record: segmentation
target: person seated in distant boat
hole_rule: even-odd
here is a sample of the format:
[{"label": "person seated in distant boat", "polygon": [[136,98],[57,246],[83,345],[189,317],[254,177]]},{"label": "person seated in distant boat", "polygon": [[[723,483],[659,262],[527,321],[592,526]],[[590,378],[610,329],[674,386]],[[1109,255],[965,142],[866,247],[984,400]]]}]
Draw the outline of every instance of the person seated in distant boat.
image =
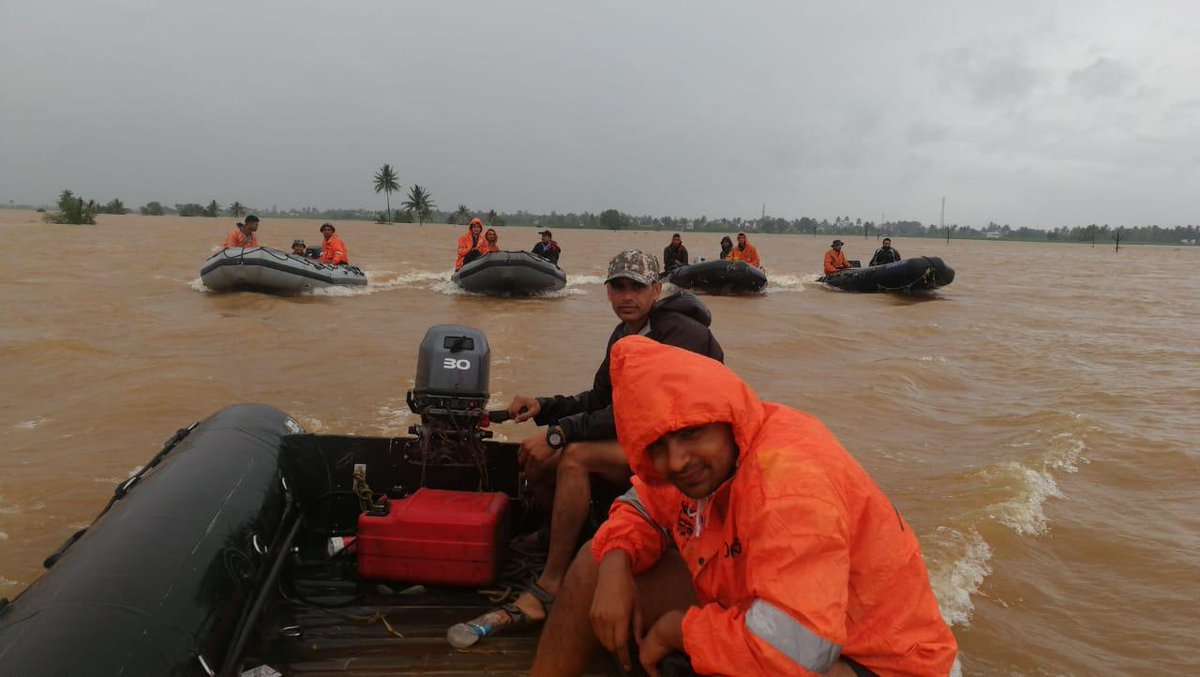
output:
[{"label": "person seated in distant boat", "polygon": [[720,242],[720,260],[727,260],[732,253],[733,243],[729,236],[723,236]]},{"label": "person seated in distant boat", "polygon": [[900,261],[902,257],[898,251],[892,247],[890,238],[885,237],[882,241],[881,246],[874,254],[868,265],[871,266],[882,265]]},{"label": "person seated in distant boat", "polygon": [[684,652],[696,675],[901,675],[939,677],[961,674],[956,639],[941,615],[915,533],[879,487],[822,423],[805,412],[763,400],[731,370],[714,360],[634,335],[618,340],[610,351],[616,431],[634,475],[631,489],[613,504],[608,519],[574,559],[539,642],[531,673],[535,677],[581,674],[601,647],[616,655],[627,674],[633,667],[629,646],[636,639],[639,661],[649,674],[669,652]]},{"label": "person seated in distant boat", "polygon": [[679,233],[672,234],[671,242],[668,246],[664,248],[663,261],[664,271],[670,271],[676,268],[688,265],[690,261],[687,250],[682,243],[681,237]]},{"label": "person seated in distant boat", "polygon": [[464,265],[478,258],[486,253],[486,242],[482,236],[483,224],[481,219],[476,217],[469,220],[468,231],[459,237],[457,248],[457,257],[455,265],[456,272]]},{"label": "person seated in distant boat", "polygon": [[846,260],[845,255],[842,250],[843,242],[839,239],[835,239],[831,245],[831,249],[825,253],[823,267],[825,275],[830,275],[851,268],[850,263]]},{"label": "person seated in distant boat", "polygon": [[344,242],[339,237],[334,234],[336,230],[334,226],[330,223],[326,223],[321,226],[320,231],[324,238],[322,245],[322,252],[319,261],[323,263],[334,265],[349,265],[348,255],[348,251]]},{"label": "person seated in distant boat", "polygon": [[307,245],[303,239],[295,239],[291,246],[291,254],[303,258],[307,258]]},{"label": "person seated in distant boat", "polygon": [[748,242],[747,235],[743,232],[737,235],[737,246],[733,247],[727,260],[736,261],[743,261],[755,267],[761,268],[761,264],[758,252],[754,246]]},{"label": "person seated in distant boat", "polygon": [[245,223],[237,223],[237,227],[227,235],[221,249],[257,247],[259,245],[256,233],[259,225],[259,218],[253,215],[246,216]]},{"label": "person seated in distant boat", "polygon": [[[463,648],[504,627],[542,622],[551,608],[589,516],[594,487],[598,500],[611,500],[627,489],[631,470],[616,438],[611,397],[612,385],[607,354],[594,377],[592,388],[579,394],[548,397],[515,396],[507,409],[517,423],[531,419],[548,429],[523,440],[518,455],[538,503],[552,507],[546,564],[536,581],[513,602],[469,622],[453,626],[448,636],[455,647]],[[708,326],[711,316],[706,308],[691,294],[677,294],[658,303],[661,287],[659,262],[651,254],[638,250],[626,250],[610,260],[606,282],[607,298],[620,321],[608,339],[608,350],[623,336],[638,335],[697,353],[715,361],[723,360],[724,352]]]},{"label": "person seated in distant boat", "polygon": [[557,242],[552,239],[552,232],[549,230],[544,230],[539,233],[541,237],[541,241],[533,246],[532,253],[548,260],[557,265],[561,251]]},{"label": "person seated in distant boat", "polygon": [[487,249],[486,253],[496,253],[501,251],[498,245],[498,233],[490,227],[485,233],[484,237],[486,249]]}]

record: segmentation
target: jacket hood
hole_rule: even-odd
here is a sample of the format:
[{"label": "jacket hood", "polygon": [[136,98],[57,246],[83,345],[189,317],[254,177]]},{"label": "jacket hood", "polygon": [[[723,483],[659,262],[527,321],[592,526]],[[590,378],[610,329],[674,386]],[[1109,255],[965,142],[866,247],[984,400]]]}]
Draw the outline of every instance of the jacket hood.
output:
[{"label": "jacket hood", "polygon": [[692,318],[706,327],[711,326],[712,316],[708,308],[694,295],[688,292],[681,291],[666,297],[657,302],[653,308],[654,312],[676,312]]},{"label": "jacket hood", "polygon": [[751,388],[720,362],[687,350],[662,344],[642,336],[628,336],[617,341],[612,348],[610,373],[613,384],[613,410],[619,441],[635,474],[649,484],[662,484],[667,481],[657,473],[646,449],[665,434],[690,427],[714,423],[730,423],[740,455],[739,463],[745,458],[766,417],[765,407]]}]

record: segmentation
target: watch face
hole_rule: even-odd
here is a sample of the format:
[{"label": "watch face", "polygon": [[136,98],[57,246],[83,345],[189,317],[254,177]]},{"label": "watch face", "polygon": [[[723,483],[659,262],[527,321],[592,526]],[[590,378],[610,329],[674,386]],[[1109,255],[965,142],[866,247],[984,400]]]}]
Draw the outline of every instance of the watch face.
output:
[{"label": "watch face", "polygon": [[550,432],[547,437],[548,444],[553,448],[558,448],[562,447],[564,442],[563,436],[560,431],[555,430]]}]

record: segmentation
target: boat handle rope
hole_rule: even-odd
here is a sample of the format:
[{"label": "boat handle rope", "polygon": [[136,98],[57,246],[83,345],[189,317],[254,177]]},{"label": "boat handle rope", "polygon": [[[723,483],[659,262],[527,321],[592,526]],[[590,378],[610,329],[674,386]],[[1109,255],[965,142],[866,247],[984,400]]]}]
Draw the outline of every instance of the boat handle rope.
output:
[{"label": "boat handle rope", "polygon": [[[198,420],[185,428],[181,428],[165,442],[163,448],[145,465],[132,476],[119,484],[114,491],[114,495],[93,520],[92,525],[109,511],[115,503],[125,497],[147,472],[158,465],[162,459],[195,429],[199,424]],[[43,567],[48,570],[55,565],[72,545],[80,539],[87,531],[91,525],[77,531],[65,540],[60,547],[43,561]]]}]

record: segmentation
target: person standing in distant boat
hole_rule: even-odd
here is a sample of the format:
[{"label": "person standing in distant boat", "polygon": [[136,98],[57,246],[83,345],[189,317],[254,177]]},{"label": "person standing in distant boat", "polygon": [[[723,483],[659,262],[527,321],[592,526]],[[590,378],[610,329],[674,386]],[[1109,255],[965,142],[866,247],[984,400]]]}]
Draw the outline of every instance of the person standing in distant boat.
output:
[{"label": "person standing in distant boat", "polygon": [[750,244],[745,233],[742,232],[737,235],[737,246],[732,249],[728,259],[732,261],[743,261],[757,268],[761,268],[761,264],[759,255],[754,245]]},{"label": "person standing in distant boat", "polygon": [[541,237],[541,241],[533,246],[532,253],[546,259],[557,266],[561,250],[557,242],[552,239],[552,232],[549,230],[544,230],[539,233]]},{"label": "person standing in distant boat", "polygon": [[484,236],[486,251],[486,253],[496,253],[501,251],[498,245],[498,234],[493,228],[488,228]]},{"label": "person standing in distant boat", "polygon": [[687,250],[682,243],[681,237],[679,233],[672,234],[671,242],[668,246],[664,248],[663,258],[664,272],[668,272],[676,268],[688,265],[690,260]]},{"label": "person standing in distant boat", "polygon": [[320,231],[324,238],[322,245],[322,251],[319,261],[323,263],[334,265],[349,265],[348,252],[345,244],[339,237],[334,234],[336,229],[331,223],[326,223],[321,226]]},{"label": "person standing in distant boat", "polygon": [[248,215],[243,223],[238,223],[236,228],[228,234],[222,246],[222,249],[237,248],[246,248],[259,246],[256,232],[259,225],[259,218],[254,215]]},{"label": "person standing in distant boat", "polygon": [[843,241],[836,239],[831,243],[831,249],[826,252],[824,256],[824,263],[823,267],[825,275],[830,275],[851,268],[842,251]]},{"label": "person standing in distant boat", "polygon": [[732,253],[733,247],[733,243],[729,236],[723,236],[720,242],[720,259],[725,260],[729,258]]},{"label": "person standing in distant boat", "polygon": [[486,241],[482,238],[483,222],[476,216],[470,220],[468,226],[468,232],[459,237],[457,249],[457,259],[455,265],[455,271],[459,270],[464,265],[482,256],[486,251]]},{"label": "person standing in distant boat", "polygon": [[882,241],[881,246],[874,254],[868,265],[871,266],[882,265],[900,261],[902,257],[898,251],[892,247],[890,238],[885,237]]}]

